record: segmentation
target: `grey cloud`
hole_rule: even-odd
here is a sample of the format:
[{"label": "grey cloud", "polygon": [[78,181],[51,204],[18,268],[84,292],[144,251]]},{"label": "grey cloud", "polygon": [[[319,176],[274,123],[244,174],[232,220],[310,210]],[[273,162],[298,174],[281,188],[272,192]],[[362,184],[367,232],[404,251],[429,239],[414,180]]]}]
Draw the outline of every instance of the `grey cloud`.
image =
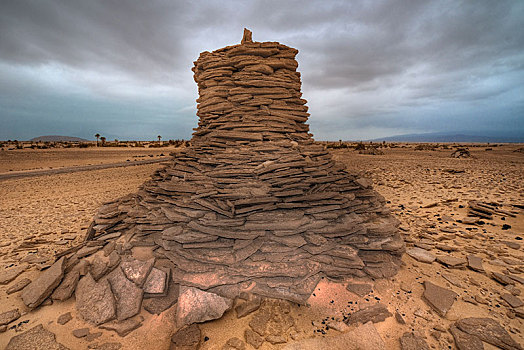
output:
[{"label": "grey cloud", "polygon": [[[381,128],[435,127],[424,116],[426,106],[449,108],[451,102],[469,104],[486,99],[499,106],[499,113],[505,113],[523,88],[517,83],[524,75],[524,1],[462,1],[448,0],[427,2],[415,0],[367,1],[137,1],[83,1],[43,0],[39,1],[5,1],[0,12],[0,91],[14,102],[15,97],[45,88],[57,96],[66,96],[68,87],[78,85],[78,93],[87,90],[90,95],[115,99],[127,94],[147,97],[158,92],[164,99],[174,101],[179,110],[194,105],[196,90],[190,69],[199,52],[214,49],[240,41],[243,26],[253,29],[255,41],[279,41],[299,49],[299,68],[303,75],[305,98],[310,100],[313,125],[325,125],[326,135],[330,124],[340,130],[376,125]],[[47,65],[64,68],[67,85],[58,86],[43,76],[31,82],[27,72],[39,73]]]}]

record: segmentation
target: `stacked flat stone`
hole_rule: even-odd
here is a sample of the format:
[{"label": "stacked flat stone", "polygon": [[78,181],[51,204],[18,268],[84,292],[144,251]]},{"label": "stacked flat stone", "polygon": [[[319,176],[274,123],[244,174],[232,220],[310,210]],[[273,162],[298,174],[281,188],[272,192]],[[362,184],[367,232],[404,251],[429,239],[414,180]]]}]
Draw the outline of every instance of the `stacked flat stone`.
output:
[{"label": "stacked flat stone", "polygon": [[[199,124],[188,147],[173,155],[173,159],[162,169],[157,171],[137,192],[102,206],[93,220],[83,245],[60,254],[61,259],[54,275],[44,273],[45,289],[41,280],[25,292],[26,304],[34,308],[48,297],[60,300],[68,299],[76,289],[77,307],[83,318],[94,324],[101,324],[116,317],[119,322],[137,314],[143,297],[148,299],[144,306],[149,312],[158,313],[176,303],[178,290],[198,289],[232,299],[247,291],[258,295],[304,303],[308,299],[322,276],[343,281],[355,277],[383,278],[393,276],[400,266],[400,258],[405,248],[397,229],[398,222],[384,205],[384,199],[372,189],[369,181],[350,174],[308,133],[306,100],[302,99],[300,74],[297,70],[296,49],[274,42],[253,42],[247,30],[241,44],[201,54],[192,69],[199,89],[198,108]],[[150,260],[141,262],[132,257],[134,247],[149,247],[153,252]],[[100,299],[96,307],[90,303]]]},{"label": "stacked flat stone", "polygon": [[384,199],[371,188],[369,182],[349,174],[342,165],[335,162],[323,146],[316,144],[308,132],[306,100],[302,99],[300,74],[297,70],[297,50],[276,42],[252,42],[247,32],[241,44],[227,47],[211,52],[203,52],[194,64],[194,77],[199,89],[198,108],[199,124],[191,141],[191,147],[177,154],[168,166],[154,174],[138,193],[103,207],[94,221],[92,236],[95,240],[125,231],[131,245],[155,245],[158,256],[167,257],[176,267],[174,276],[179,283],[232,297],[245,288],[262,295],[300,301],[307,299],[321,276],[340,279],[351,277],[389,277],[397,272],[404,245],[396,229],[397,221],[384,206]]}]

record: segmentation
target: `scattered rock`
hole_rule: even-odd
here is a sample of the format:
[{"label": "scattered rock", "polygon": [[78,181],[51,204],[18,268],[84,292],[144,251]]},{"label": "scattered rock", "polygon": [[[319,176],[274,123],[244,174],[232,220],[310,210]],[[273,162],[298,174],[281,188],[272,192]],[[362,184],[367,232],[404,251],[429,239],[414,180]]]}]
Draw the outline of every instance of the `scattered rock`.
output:
[{"label": "scattered rock", "polygon": [[9,295],[19,291],[23,289],[29,284],[31,283],[31,280],[27,278],[22,278],[9,287],[6,291],[7,294]]},{"label": "scattered rock", "polygon": [[230,338],[222,348],[222,350],[245,350],[246,348],[246,344],[240,339],[236,337],[232,338]]},{"label": "scattered rock", "polygon": [[90,342],[98,338],[102,335],[102,332],[94,332],[96,333],[91,333],[86,336],[86,341],[89,342]]},{"label": "scattered rock", "polygon": [[201,337],[201,333],[200,328],[195,324],[180,329],[172,335],[171,340],[171,350],[196,350],[200,347]]},{"label": "scattered rock", "polygon": [[406,323],[403,317],[398,311],[399,310],[397,310],[394,315],[395,315],[395,318],[399,324],[406,324]]},{"label": "scattered rock", "polygon": [[115,331],[119,336],[124,337],[141,326],[143,325],[140,321],[133,319],[127,319],[122,321],[115,321],[106,323],[99,326],[99,328],[108,330]]},{"label": "scattered rock", "polygon": [[478,337],[480,340],[506,350],[511,350],[522,349],[520,345],[513,340],[506,330],[496,321],[490,318],[466,318],[456,322],[455,326],[462,331],[470,335]]},{"label": "scattered rock", "polygon": [[416,247],[405,250],[407,251],[405,252],[414,259],[420,262],[429,263],[431,263],[436,260],[435,256],[429,252],[423,249]]},{"label": "scattered rock", "polygon": [[68,313],[63,314],[58,317],[57,322],[58,324],[63,325],[67,324],[72,318],[72,316],[70,312],[66,312]]},{"label": "scattered rock", "polygon": [[402,350],[430,350],[429,346],[428,345],[424,339],[410,332],[405,332],[400,339],[400,343],[401,347]]},{"label": "scattered rock", "polygon": [[271,318],[271,314],[267,309],[263,309],[255,315],[249,323],[249,325],[253,331],[257,333],[261,336],[265,335],[268,323]]},{"label": "scattered rock", "polygon": [[19,310],[17,309],[13,309],[11,310],[0,314],[0,326],[9,324],[11,322],[17,319],[21,316]]},{"label": "scattered rock", "polygon": [[264,337],[263,339],[257,332],[255,332],[249,328],[245,330],[244,335],[246,343],[247,343],[256,349],[260,348],[264,341]]},{"label": "scattered rock", "polygon": [[386,350],[385,344],[371,321],[352,330],[333,337],[315,337],[294,342],[287,345],[282,349],[287,350],[316,350],[320,349],[339,350]]},{"label": "scattered rock", "polygon": [[75,292],[76,300],[76,308],[80,316],[86,321],[95,325],[98,325],[106,322],[116,317],[116,309],[115,300],[108,281],[106,279],[99,282],[94,281],[90,274],[86,274],[79,282]]},{"label": "scattered rock", "polygon": [[385,305],[379,303],[365,308],[351,314],[348,318],[346,322],[347,324],[351,324],[359,322],[364,324],[370,322],[376,323],[381,322],[388,318],[392,316]]},{"label": "scattered rock", "polygon": [[227,298],[222,297],[216,294],[203,291],[199,289],[191,287],[181,286],[177,305],[176,320],[177,326],[182,326],[195,323],[203,322],[220,318],[226,311],[232,307],[232,300]]},{"label": "scattered rock", "polygon": [[70,350],[62,344],[56,342],[55,334],[45,329],[42,324],[36,326],[21,334],[15,336],[11,338],[5,350]]},{"label": "scattered rock", "polygon": [[428,281],[424,281],[425,290],[423,296],[425,301],[436,311],[442,316],[445,316],[453,304],[458,295],[458,294],[450,290],[436,285]]},{"label": "scattered rock", "polygon": [[363,283],[348,283],[346,289],[351,292],[359,296],[359,297],[363,297],[367,295],[372,292],[372,290],[373,286],[371,284]]},{"label": "scattered rock", "polygon": [[46,298],[50,296],[53,291],[59,284],[63,277],[65,265],[65,257],[62,257],[49,268],[42,273],[33,281],[29,285],[23,289],[21,296],[25,305],[31,308],[34,308],[41,304]]},{"label": "scattered rock", "polygon": [[460,268],[465,266],[467,262],[466,259],[461,258],[457,258],[450,255],[441,255],[436,257],[437,261],[446,266],[452,268]]},{"label": "scattered rock", "polygon": [[77,338],[81,338],[87,336],[89,333],[89,328],[79,328],[81,329],[76,329],[72,331],[73,336],[75,336]]},{"label": "scattered rock", "polygon": [[264,339],[268,342],[273,345],[282,344],[287,342],[286,340],[283,336],[279,335],[269,335]]}]

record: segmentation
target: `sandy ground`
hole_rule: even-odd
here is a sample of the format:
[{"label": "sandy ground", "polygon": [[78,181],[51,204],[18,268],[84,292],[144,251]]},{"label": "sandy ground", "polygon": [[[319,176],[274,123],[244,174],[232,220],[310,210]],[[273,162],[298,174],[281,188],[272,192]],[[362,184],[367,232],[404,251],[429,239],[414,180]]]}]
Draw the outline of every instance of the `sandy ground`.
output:
[{"label": "sandy ground", "polygon": [[[289,312],[295,323],[285,335],[287,340],[336,335],[339,331],[326,327],[326,320],[342,320],[343,316],[370,304],[379,302],[386,305],[391,313],[400,312],[407,324],[400,324],[394,316],[375,324],[388,349],[400,349],[398,338],[405,332],[412,331],[422,336],[433,349],[455,349],[452,336],[447,330],[453,321],[467,317],[490,317],[497,320],[517,342],[524,345],[524,322],[500,296],[509,289],[491,278],[490,272],[507,271],[524,278],[524,254],[521,240],[524,236],[524,212],[512,204],[524,205],[524,153],[511,152],[520,146],[513,145],[470,148],[474,158],[460,159],[450,158],[451,149],[415,151],[412,144],[406,148],[384,149],[384,155],[363,155],[351,150],[333,150],[334,156],[351,170],[373,178],[375,189],[386,198],[389,206],[401,222],[401,229],[408,246],[422,245],[433,254],[460,257],[473,254],[483,258],[485,273],[476,272],[466,268],[450,269],[437,262],[429,264],[416,261],[406,254],[403,258],[404,265],[398,275],[391,280],[365,281],[374,285],[373,292],[362,298],[346,290],[344,285],[322,280],[306,306],[291,305]],[[89,326],[92,333],[101,331],[77,319],[73,300],[42,307],[29,314],[17,292],[7,296],[6,289],[24,277],[33,278],[38,274],[39,264],[48,262],[54,253],[64,250],[83,240],[86,229],[97,208],[103,203],[135,191],[160,164],[147,165],[0,181],[0,261],[2,268],[15,264],[26,264],[29,268],[13,282],[0,287],[0,313],[19,307],[23,316],[10,324],[7,331],[0,334],[0,348],[4,348],[11,337],[40,323],[57,335],[57,340],[72,349],[86,349],[90,342],[73,337],[72,330]],[[123,161],[144,155],[166,153],[166,149],[63,150],[12,151],[0,154],[0,172]],[[124,349],[167,349],[173,328],[173,311],[169,310],[158,316],[152,316],[142,310],[143,326],[122,339],[111,331],[102,331],[102,336],[92,342],[120,342]],[[231,309],[221,319],[200,325],[204,349],[220,349],[232,337],[244,338],[244,332],[254,314],[238,319]],[[422,298],[424,280],[455,291],[459,296],[444,318],[434,312]],[[483,225],[466,225],[456,221],[466,216],[469,200],[500,203],[504,210],[514,212],[517,216],[497,215]],[[69,311],[73,314],[73,320],[63,326],[56,323],[58,316]],[[281,348],[285,345],[275,345],[265,342],[260,349]],[[456,280],[453,285],[441,276],[453,275]],[[513,294],[519,294],[523,286],[517,282]],[[502,230],[504,223],[512,228]]]}]

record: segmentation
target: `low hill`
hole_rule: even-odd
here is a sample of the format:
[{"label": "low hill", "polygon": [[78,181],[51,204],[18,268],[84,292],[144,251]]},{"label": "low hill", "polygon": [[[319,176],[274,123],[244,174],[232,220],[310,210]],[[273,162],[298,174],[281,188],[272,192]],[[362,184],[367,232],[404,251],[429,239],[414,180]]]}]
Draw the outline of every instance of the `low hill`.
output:
[{"label": "low hill", "polygon": [[87,142],[90,141],[82,138],[81,138],[69,136],[53,135],[44,135],[46,136],[41,136],[30,139],[29,141],[36,142]]}]

